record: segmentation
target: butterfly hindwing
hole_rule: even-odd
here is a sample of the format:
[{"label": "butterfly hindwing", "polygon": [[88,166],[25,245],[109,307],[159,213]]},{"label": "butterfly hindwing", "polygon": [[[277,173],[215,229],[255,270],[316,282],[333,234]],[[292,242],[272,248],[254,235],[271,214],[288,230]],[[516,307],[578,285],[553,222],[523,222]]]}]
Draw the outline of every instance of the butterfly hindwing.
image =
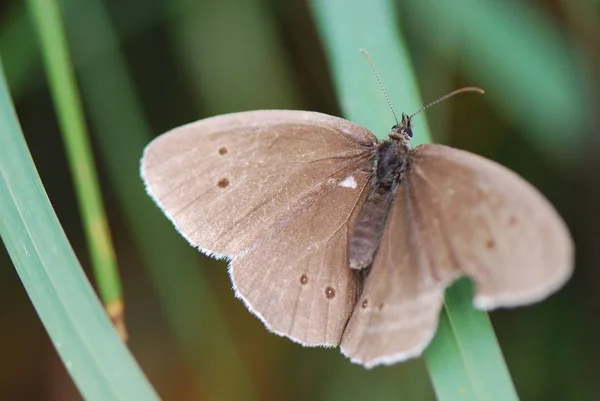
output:
[{"label": "butterfly hindwing", "polygon": [[341,346],[342,352],[354,362],[370,367],[380,364],[391,364],[419,355],[433,336],[437,323],[438,313],[443,301],[444,284],[442,280],[435,280],[431,275],[431,261],[417,232],[417,228],[411,214],[412,205],[409,200],[407,188],[403,186],[398,189],[376,254],[370,271],[365,281],[362,293],[344,332]]},{"label": "butterfly hindwing", "polygon": [[[370,175],[363,173],[353,173],[355,187],[339,186],[339,178],[291,206],[294,211],[292,218],[276,227],[252,248],[231,262],[230,272],[237,294],[267,326],[271,330],[306,345],[339,346],[342,332],[356,301],[357,281],[356,273],[348,268],[347,245],[361,207],[368,192]],[[345,172],[337,177],[349,176],[350,172]]]}]

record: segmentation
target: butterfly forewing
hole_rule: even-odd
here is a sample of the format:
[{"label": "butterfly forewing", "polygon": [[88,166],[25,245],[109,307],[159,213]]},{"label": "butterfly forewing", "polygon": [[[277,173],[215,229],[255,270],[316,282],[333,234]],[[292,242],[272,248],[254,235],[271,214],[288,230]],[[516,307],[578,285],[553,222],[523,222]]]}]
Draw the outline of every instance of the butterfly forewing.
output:
[{"label": "butterfly forewing", "polygon": [[352,175],[356,183],[355,188],[338,185],[339,180],[352,172],[342,172],[334,181],[325,184],[290,206],[294,212],[288,221],[282,222],[245,254],[233,260],[230,267],[232,280],[239,296],[266,324],[273,331],[287,336],[305,345],[338,345],[344,327],[356,301],[357,278],[354,271],[348,268],[347,244],[358,214],[367,194],[369,185],[369,174],[357,172]]},{"label": "butterfly forewing", "polygon": [[188,240],[204,252],[233,259],[230,269],[236,293],[271,330],[308,345],[337,345],[356,297],[356,277],[347,267],[347,243],[358,212],[362,206],[370,183],[376,139],[368,130],[342,119],[317,113],[296,111],[256,111],[219,116],[178,128],[156,139],[147,147],[142,162],[142,174],[150,194]]},{"label": "butterfly forewing", "polygon": [[[513,172],[494,162],[471,153],[440,145],[423,145],[416,148],[408,176],[408,189],[418,205],[419,213],[414,215],[419,229],[431,236],[427,252],[435,257],[442,254],[453,263],[460,273],[471,277],[476,283],[475,305],[484,309],[522,305],[541,300],[559,288],[570,276],[573,266],[573,247],[570,235],[563,221],[549,202],[531,185]],[[452,266],[441,266],[437,269],[448,269]]]},{"label": "butterfly forewing", "polygon": [[157,138],[146,148],[142,162],[142,174],[149,193],[173,222],[178,230],[194,245],[207,253],[222,256],[238,255],[249,248],[274,225],[289,218],[291,204],[301,198],[313,188],[343,169],[355,170],[369,162],[376,140],[369,131],[345,120],[319,113],[299,111],[253,111],[220,116],[207,119],[178,128]]}]

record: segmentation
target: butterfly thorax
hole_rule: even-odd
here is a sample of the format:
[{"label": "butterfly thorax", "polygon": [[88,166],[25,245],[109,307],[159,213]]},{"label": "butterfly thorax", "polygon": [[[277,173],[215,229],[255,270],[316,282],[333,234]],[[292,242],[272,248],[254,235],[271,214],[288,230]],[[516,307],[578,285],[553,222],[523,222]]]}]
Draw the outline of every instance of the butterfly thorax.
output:
[{"label": "butterfly thorax", "polygon": [[397,188],[400,184],[403,175],[402,171],[410,160],[409,156],[411,151],[409,141],[412,134],[409,117],[403,115],[401,124],[393,127],[389,135],[390,139],[379,143],[375,155],[375,162],[370,191],[360,213],[349,243],[349,266],[354,269],[362,269],[370,266],[377,250]]},{"label": "butterfly thorax", "polygon": [[404,146],[403,142],[391,139],[391,140],[381,142],[378,147],[378,156],[376,159],[376,175],[373,189],[385,192],[392,190],[395,185],[399,182],[400,174],[406,159],[406,156],[410,150],[409,148]]}]

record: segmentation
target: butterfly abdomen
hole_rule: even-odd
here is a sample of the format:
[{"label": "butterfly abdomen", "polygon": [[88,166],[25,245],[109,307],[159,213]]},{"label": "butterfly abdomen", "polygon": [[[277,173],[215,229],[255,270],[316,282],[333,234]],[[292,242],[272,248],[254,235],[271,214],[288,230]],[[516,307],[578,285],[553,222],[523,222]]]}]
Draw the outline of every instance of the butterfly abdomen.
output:
[{"label": "butterfly abdomen", "polygon": [[393,140],[380,143],[375,166],[375,175],[372,179],[372,188],[361,210],[355,227],[349,243],[349,266],[353,269],[362,269],[368,267],[372,262],[380,241],[386,222],[390,207],[394,198],[402,169],[406,159],[405,155],[407,150],[400,141]]},{"label": "butterfly abdomen", "polygon": [[370,193],[361,211],[349,243],[349,266],[353,269],[362,269],[367,267],[372,263],[374,255],[378,247],[379,243],[394,196],[393,190],[379,191],[374,188]]}]

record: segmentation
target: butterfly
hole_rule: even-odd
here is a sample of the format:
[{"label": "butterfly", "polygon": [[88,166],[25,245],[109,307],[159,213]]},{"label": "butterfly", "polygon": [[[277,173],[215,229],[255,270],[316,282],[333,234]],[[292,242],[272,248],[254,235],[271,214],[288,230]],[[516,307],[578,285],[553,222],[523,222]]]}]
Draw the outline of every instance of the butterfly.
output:
[{"label": "butterfly", "polygon": [[477,287],[473,305],[484,310],[522,305],[541,300],[559,288],[572,273],[574,252],[569,230],[553,207],[533,186],[503,166],[472,153],[438,144],[425,144],[411,148],[412,117],[403,114],[400,122],[391,129],[388,140],[379,141],[369,130],[345,119],[310,111],[264,110],[220,115],[179,127],[155,139],[145,148],[140,171],[149,194],[188,242],[209,256],[229,260],[229,272],[236,296],[273,332],[306,346],[341,346],[342,354],[367,367],[394,363],[419,355],[431,340],[436,329],[446,287],[462,275],[470,277]]}]

